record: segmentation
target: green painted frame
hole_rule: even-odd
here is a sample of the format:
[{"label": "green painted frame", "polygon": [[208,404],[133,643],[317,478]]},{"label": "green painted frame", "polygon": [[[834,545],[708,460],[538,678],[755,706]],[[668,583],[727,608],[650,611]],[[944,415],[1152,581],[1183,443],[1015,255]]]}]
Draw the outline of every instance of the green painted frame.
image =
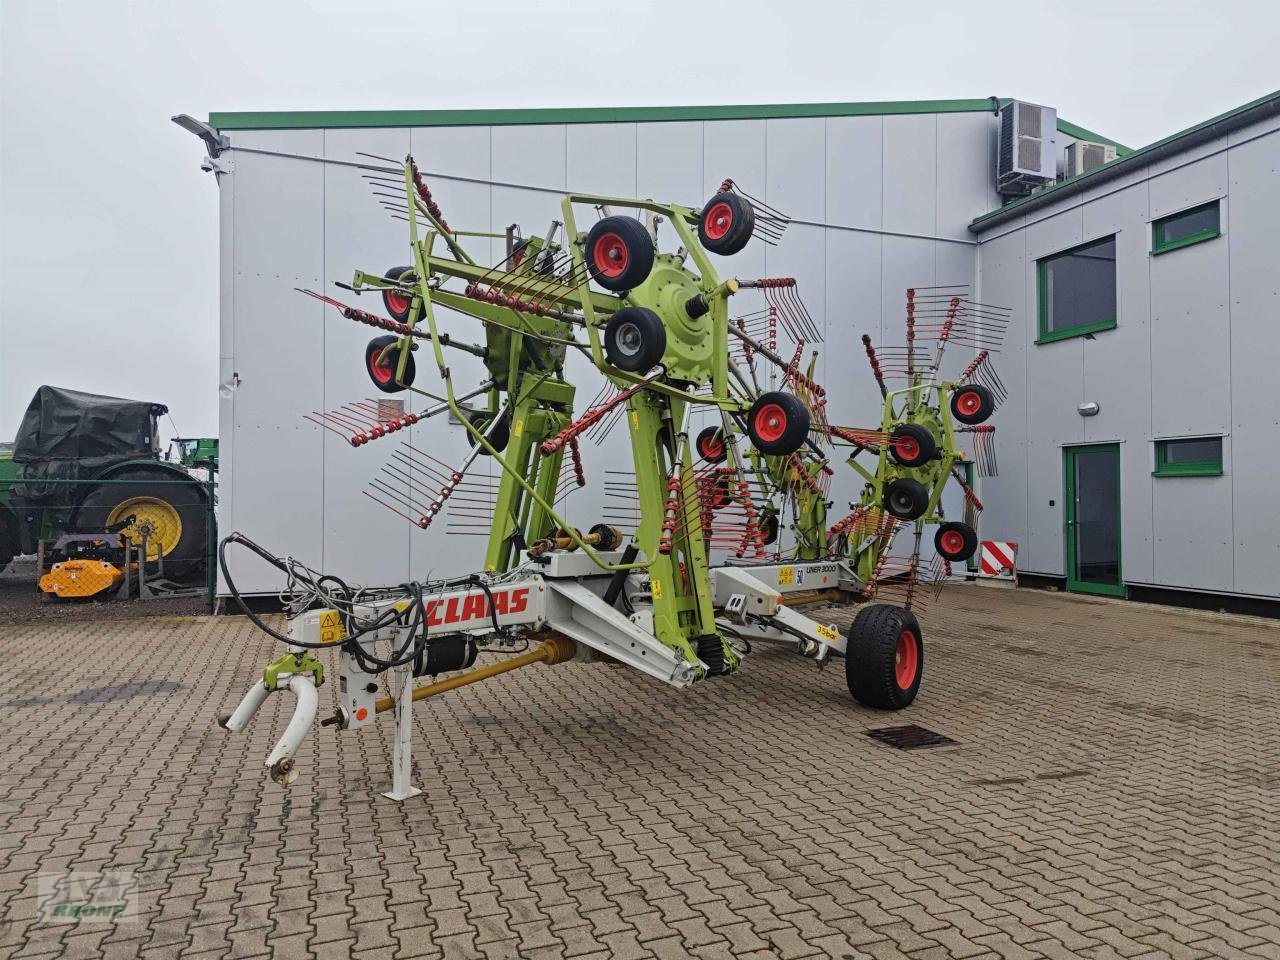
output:
[{"label": "green painted frame", "polygon": [[[1222,437],[1215,435],[1206,436],[1156,439],[1155,444],[1155,467],[1152,477],[1218,477],[1223,475]],[[1167,458],[1167,449],[1169,444],[1185,441],[1202,441],[1216,439],[1219,443],[1219,455],[1216,461],[1169,462]]]},{"label": "green painted frame", "polygon": [[[1117,315],[1108,319],[1065,329],[1052,331],[1048,329],[1048,315],[1049,311],[1047,283],[1047,268],[1050,263],[1061,258],[1108,241],[1116,241],[1119,234],[1110,234],[1072,247],[1041,258],[1036,261],[1038,334],[1035,343],[1040,345],[1115,329],[1118,323],[1118,301],[1117,305]],[[1117,263],[1119,249],[1117,244]]]},{"label": "green painted frame", "polygon": [[[1063,446],[1064,486],[1064,543],[1066,588],[1071,591],[1111,596],[1127,597],[1127,588],[1123,580],[1123,560],[1121,510],[1122,473],[1119,442]],[[1117,578],[1119,582],[1115,585],[1093,583],[1078,580],[1075,575],[1076,563],[1076,552],[1075,455],[1082,450],[1093,452],[1107,449],[1114,451],[1117,477],[1116,528],[1117,540]]]},{"label": "green painted frame", "polygon": [[[1155,256],[1200,243],[1221,236],[1221,220],[1220,197],[1211,201],[1170,214],[1152,221],[1152,242],[1151,255]],[[1184,216],[1201,212],[1211,208],[1215,211],[1215,226],[1171,241],[1166,241],[1163,236],[1163,229],[1169,224]]]}]

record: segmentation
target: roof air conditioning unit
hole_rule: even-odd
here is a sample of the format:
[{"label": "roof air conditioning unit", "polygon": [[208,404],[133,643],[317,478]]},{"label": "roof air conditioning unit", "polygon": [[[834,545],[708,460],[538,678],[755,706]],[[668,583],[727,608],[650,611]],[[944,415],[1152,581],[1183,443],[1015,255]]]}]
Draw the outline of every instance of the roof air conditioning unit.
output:
[{"label": "roof air conditioning unit", "polygon": [[1019,101],[1011,101],[1000,109],[1000,126],[997,157],[996,183],[998,192],[1005,196],[1021,196],[1056,179],[1057,172],[1056,129],[1056,109]]},{"label": "roof air conditioning unit", "polygon": [[1075,176],[1092,170],[1116,159],[1118,154],[1114,145],[1084,141],[1077,141],[1067,146],[1066,157],[1066,176]]}]

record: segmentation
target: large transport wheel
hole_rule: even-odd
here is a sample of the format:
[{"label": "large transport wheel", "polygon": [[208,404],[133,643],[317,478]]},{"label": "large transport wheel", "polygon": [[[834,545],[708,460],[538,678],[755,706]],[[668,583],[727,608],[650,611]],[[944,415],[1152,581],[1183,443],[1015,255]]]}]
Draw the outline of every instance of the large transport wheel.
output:
[{"label": "large transport wheel", "polygon": [[951,395],[950,404],[952,415],[955,419],[967,425],[975,425],[985,422],[993,413],[995,409],[994,396],[988,388],[980,384],[968,384],[959,388]]},{"label": "large transport wheel", "polygon": [[934,542],[936,551],[946,560],[952,562],[963,562],[968,560],[976,553],[978,546],[978,537],[973,528],[962,522],[954,521],[942,524],[935,533]]},{"label": "large transport wheel", "polygon": [[[383,289],[382,296],[384,306],[391,317],[400,322],[406,322],[411,312],[412,296],[395,289]],[[388,280],[410,282],[412,278],[413,266],[400,266],[392,268],[385,273],[384,277]]]},{"label": "large transport wheel", "polygon": [[894,428],[890,436],[889,453],[895,461],[903,466],[914,467],[920,466],[937,456],[937,443],[928,429],[918,424],[902,424]]},{"label": "large transport wheel", "polygon": [[912,478],[899,478],[890,482],[885,489],[884,498],[884,507],[894,517],[901,520],[915,520],[924,514],[928,508],[929,496],[927,489],[918,481]]},{"label": "large transport wheel", "polygon": [[800,399],[793,394],[777,391],[762,393],[747,413],[747,430],[749,438],[757,450],[767,455],[788,455],[797,451],[805,444],[810,428],[810,413]]},{"label": "large transport wheel", "polygon": [[697,453],[706,462],[716,464],[724,463],[727,458],[727,450],[722,435],[722,427],[708,426],[697,434],[694,446]]},{"label": "large transport wheel", "polygon": [[397,383],[395,374],[400,355],[395,351],[390,352],[380,364],[379,359],[385,348],[399,341],[399,337],[392,335],[375,337],[368,344],[365,351],[366,370],[375,387],[384,393],[397,393],[412,385],[416,375],[416,368],[412,351],[408,356],[403,383]]},{"label": "large transport wheel", "polygon": [[652,310],[641,307],[626,307],[614,313],[607,322],[604,333],[604,342],[606,357],[610,364],[619,369],[634,373],[644,373],[650,370],[661,360],[666,348],[666,332],[660,317]]},{"label": "large transport wheel", "polygon": [[703,208],[698,220],[698,238],[703,247],[709,251],[725,256],[734,254],[742,250],[752,237],[755,223],[755,214],[749,202],[738,193],[726,192],[714,195]]},{"label": "large transport wheel", "polygon": [[654,240],[640,220],[625,216],[610,216],[599,221],[590,229],[584,247],[584,258],[590,274],[601,287],[614,292],[629,290],[643,283],[652,269],[655,255]]},{"label": "large transport wheel", "polygon": [[79,504],[72,519],[73,526],[87,530],[103,529],[133,516],[135,521],[121,532],[137,547],[141,547],[144,526],[148,532],[147,561],[152,562],[163,555],[165,578],[178,580],[203,572],[206,561],[208,513],[205,494],[196,481],[166,469],[137,466],[111,472],[105,479],[112,481],[93,486]]},{"label": "large transport wheel", "polygon": [[845,664],[847,686],[853,697],[861,704],[878,709],[895,710],[903,709],[915,700],[922,679],[924,656],[922,634],[917,620],[910,611],[887,604],[871,604],[860,609],[848,631]]}]

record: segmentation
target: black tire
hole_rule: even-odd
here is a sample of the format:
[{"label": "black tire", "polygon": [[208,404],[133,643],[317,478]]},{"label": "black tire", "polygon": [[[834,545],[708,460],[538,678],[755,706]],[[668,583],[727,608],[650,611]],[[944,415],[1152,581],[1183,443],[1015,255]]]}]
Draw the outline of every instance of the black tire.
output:
[{"label": "black tire", "polygon": [[610,216],[599,221],[590,229],[583,250],[583,256],[592,278],[604,289],[615,292],[633,289],[645,281],[652,269],[655,255],[654,242],[644,224],[634,218],[623,216]]},{"label": "black tire", "polygon": [[917,696],[923,673],[924,657],[923,639],[918,622],[910,611],[886,604],[871,604],[860,609],[848,631],[845,662],[846,680],[850,693],[860,704],[877,709],[899,710],[909,706]]},{"label": "black tire", "polygon": [[898,464],[909,467],[918,467],[935,458],[937,454],[937,442],[928,429],[921,425],[907,423],[895,427],[891,433],[889,451],[891,457]]},{"label": "black tire", "polygon": [[[492,434],[488,434],[488,439],[493,448],[500,453],[504,451],[509,441],[510,433],[510,425],[508,416],[502,415],[498,424],[494,426]],[[478,412],[470,415],[469,419],[472,425],[482,433],[486,433],[486,429],[491,420],[491,414]],[[467,431],[468,444],[473,447],[477,445],[477,440],[471,432]],[[480,455],[485,456],[489,455],[488,451],[481,448]]]},{"label": "black tire", "polygon": [[800,399],[793,394],[777,391],[763,393],[755,402],[747,413],[747,430],[749,438],[757,450],[767,455],[788,455],[797,451],[805,444],[810,428],[810,416],[808,410]]},{"label": "black tire", "polygon": [[387,393],[397,393],[412,385],[416,376],[416,369],[413,354],[409,353],[403,383],[397,383],[395,373],[399,355],[393,353],[388,356],[385,363],[380,366],[376,364],[377,358],[388,345],[399,342],[400,338],[393,335],[387,335],[374,338],[367,344],[365,352],[365,365],[368,376],[378,390]]},{"label": "black tire", "polygon": [[[208,516],[205,493],[194,479],[184,479],[174,471],[138,466],[111,472],[105,479],[112,481],[91,487],[77,507],[71,521],[74,528],[90,530],[101,529],[138,510],[130,507],[130,502],[149,501],[162,503],[175,513],[180,524],[180,530],[163,529],[166,525],[160,522],[158,538],[163,550],[165,578],[174,580],[197,579],[207,571]],[[131,531],[135,524],[123,531],[140,547],[140,534]],[[149,538],[149,545],[157,540]]]},{"label": "black tire", "polygon": [[979,543],[976,531],[966,523],[956,521],[942,524],[935,533],[934,541],[935,549],[940,556],[951,562],[963,562],[968,560],[976,553]]},{"label": "black tire", "polygon": [[16,519],[11,521],[12,514],[6,508],[0,507],[0,572],[1,574],[17,554],[18,550],[18,545],[16,533]]},{"label": "black tire", "polygon": [[[383,288],[382,295],[384,307],[389,315],[397,321],[406,322],[411,312],[412,298],[396,290]],[[392,268],[384,274],[384,278],[393,281],[400,281],[405,275],[413,272],[413,266],[401,266]]]},{"label": "black tire", "polygon": [[618,369],[634,373],[644,373],[650,370],[661,360],[666,348],[666,331],[659,316],[652,310],[641,307],[626,307],[612,314],[606,324],[604,334],[605,355],[609,363]]},{"label": "black tire", "polygon": [[899,478],[892,481],[886,486],[884,496],[884,507],[895,518],[903,520],[915,520],[924,514],[928,506],[929,494],[923,484],[913,478]]},{"label": "black tire", "polygon": [[950,407],[953,418],[967,425],[981,424],[991,417],[995,409],[994,396],[988,388],[980,384],[966,384],[956,389],[952,394],[950,400]]},{"label": "black tire", "polygon": [[739,194],[724,191],[713,196],[702,209],[698,222],[698,238],[703,247],[709,251],[724,256],[735,254],[743,249],[751,239],[755,224],[755,213],[749,202]]},{"label": "black tire", "polygon": [[777,541],[779,534],[780,526],[779,517],[775,514],[769,514],[761,522],[760,527],[763,537],[762,541],[765,546],[771,545]]},{"label": "black tire", "polygon": [[695,440],[695,448],[700,458],[706,462],[716,464],[724,463],[727,459],[727,449],[722,436],[722,428],[717,426],[708,426],[699,432]]}]

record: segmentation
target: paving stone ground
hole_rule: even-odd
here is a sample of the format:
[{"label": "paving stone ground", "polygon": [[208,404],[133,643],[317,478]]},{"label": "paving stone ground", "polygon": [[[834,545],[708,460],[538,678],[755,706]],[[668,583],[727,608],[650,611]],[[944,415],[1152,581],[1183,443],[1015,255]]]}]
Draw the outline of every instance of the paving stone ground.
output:
[{"label": "paving stone ground", "polygon": [[[287,791],[267,780],[261,761],[286,721],[287,702],[270,703],[247,734],[230,735],[215,727],[275,652],[239,617],[8,626],[1,642],[0,957],[295,958],[688,958],[1280,958],[1280,624],[1043,592],[951,587],[926,615],[926,676],[918,703],[900,715],[878,714],[849,700],[840,663],[823,671],[783,650],[757,649],[740,675],[677,692],[623,668],[594,665],[535,666],[419,705],[416,773],[424,794],[401,805],[387,800],[390,725],[354,733],[317,728],[301,755],[302,777]],[[134,870],[140,912],[128,922],[49,923],[36,918],[40,872]],[[903,753],[865,737],[866,729],[910,721],[955,738],[955,747]]]}]

